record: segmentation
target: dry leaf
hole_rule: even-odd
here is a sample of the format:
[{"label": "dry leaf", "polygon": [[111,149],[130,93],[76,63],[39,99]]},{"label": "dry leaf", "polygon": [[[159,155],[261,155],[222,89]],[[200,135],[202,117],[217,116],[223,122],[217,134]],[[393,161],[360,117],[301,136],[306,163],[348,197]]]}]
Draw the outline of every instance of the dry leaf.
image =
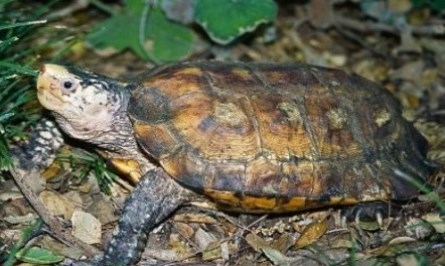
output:
[{"label": "dry leaf", "polygon": [[412,253],[407,253],[409,254],[402,254],[398,256],[397,257],[396,259],[397,265],[404,266],[418,266],[422,265],[421,260],[420,262],[419,257]]},{"label": "dry leaf", "polygon": [[421,45],[418,43],[417,39],[413,36],[411,31],[406,28],[405,29],[401,31],[400,36],[401,40],[401,44],[398,48],[399,53],[400,52],[412,52],[421,53],[422,49]]},{"label": "dry leaf", "polygon": [[387,244],[392,245],[401,244],[405,243],[412,242],[416,241],[416,239],[409,237],[397,237],[393,239]]},{"label": "dry leaf", "polygon": [[112,200],[110,200],[102,196],[98,198],[96,197],[91,205],[87,208],[87,212],[92,214],[103,224],[108,224],[117,220],[118,218],[115,214],[115,209],[111,201]]},{"label": "dry leaf", "polygon": [[328,1],[322,0],[313,0],[309,2],[311,3],[310,7],[310,20],[312,24],[313,25],[318,28],[324,29],[328,28],[334,24],[334,13],[332,4]]},{"label": "dry leaf", "polygon": [[[168,246],[175,252],[176,256],[183,257],[189,256],[190,254],[190,250],[186,243],[183,241],[182,240],[183,238],[179,234],[173,233],[169,235]],[[155,256],[158,257],[160,256]]]},{"label": "dry leaf", "polygon": [[422,216],[422,220],[423,219],[433,226],[436,232],[439,233],[445,233],[445,222],[440,216],[438,213],[429,213],[427,214]]},{"label": "dry leaf", "polygon": [[[157,249],[146,248],[143,253],[142,257],[145,258],[153,258],[166,261],[179,261],[183,258],[182,254],[178,254],[176,249]],[[186,253],[184,253],[188,256],[190,254]]]},{"label": "dry leaf", "polygon": [[423,61],[419,60],[415,61],[404,64],[403,66],[395,70],[391,75],[391,79],[396,80],[401,79],[399,80],[410,81],[416,84],[421,81],[422,77],[422,73],[425,67],[425,63]]},{"label": "dry leaf", "polygon": [[11,200],[21,199],[23,198],[23,194],[21,192],[17,191],[5,191],[7,192],[0,193],[0,202],[13,201]]},{"label": "dry leaf", "polygon": [[407,235],[410,237],[413,237],[417,239],[424,239],[428,237],[433,233],[434,229],[430,224],[426,222],[421,219],[414,217],[413,217],[409,219],[404,227]]},{"label": "dry leaf", "polygon": [[88,244],[96,244],[101,242],[101,225],[100,221],[90,214],[76,209],[73,213],[71,220],[73,228],[71,233],[77,238]]},{"label": "dry leaf", "polygon": [[359,228],[366,231],[376,231],[380,229],[380,226],[378,222],[376,221],[360,221],[355,225]]},{"label": "dry leaf", "polygon": [[445,249],[443,249],[439,251],[440,256],[433,262],[433,265],[445,265]]},{"label": "dry leaf", "polygon": [[200,228],[196,231],[195,236],[195,241],[200,248],[203,249],[204,249],[212,243],[217,241],[217,239],[214,235],[207,232]]},{"label": "dry leaf", "polygon": [[216,237],[212,234],[203,230],[203,229],[199,228],[196,232],[195,234],[195,238],[194,239],[198,246],[203,250],[202,252],[202,256],[203,260],[211,260],[216,259],[221,257],[221,249]]},{"label": "dry leaf", "polygon": [[292,247],[295,242],[295,237],[292,235],[288,233],[282,233],[278,239],[279,240],[274,241],[272,246],[281,252],[285,252],[291,247]]},{"label": "dry leaf", "polygon": [[262,250],[265,255],[272,261],[274,265],[287,265],[290,261],[290,259],[284,255],[284,254],[277,250],[269,247],[263,247]]},{"label": "dry leaf", "polygon": [[354,247],[354,242],[350,240],[341,238],[340,239],[336,239],[331,243],[331,247],[334,248],[338,249],[343,248],[349,249]]},{"label": "dry leaf", "polygon": [[1,219],[9,223],[14,225],[19,224],[32,224],[32,222],[36,219],[36,215],[32,213],[28,213],[28,214],[21,216],[13,215],[15,216],[7,216]]},{"label": "dry leaf", "polygon": [[194,231],[193,227],[185,223],[180,222],[176,222],[178,223],[175,223],[175,227],[178,231],[181,236],[185,238],[190,240],[193,236],[195,232]]},{"label": "dry leaf", "polygon": [[411,0],[388,0],[388,9],[393,12],[401,14],[408,12],[411,8],[412,7]]},{"label": "dry leaf", "polygon": [[221,258],[221,248],[219,243],[218,242],[214,242],[212,243],[211,243],[203,250],[202,255],[202,259],[206,261],[213,260]]},{"label": "dry leaf", "polygon": [[51,215],[58,216],[62,215],[65,219],[70,219],[73,213],[75,206],[73,202],[64,196],[55,192],[51,191],[44,190],[39,194],[39,198],[47,209]]},{"label": "dry leaf", "polygon": [[210,216],[205,214],[191,214],[185,213],[183,214],[179,214],[174,216],[173,220],[178,222],[189,223],[196,223],[213,224],[217,223],[217,220]]},{"label": "dry leaf", "polygon": [[314,222],[308,225],[303,231],[301,235],[297,240],[295,244],[296,248],[302,248],[309,245],[313,243],[321,237],[327,230],[327,221],[325,218],[325,220]]},{"label": "dry leaf", "polygon": [[262,252],[272,261],[274,265],[285,265],[289,263],[290,259],[278,250],[272,247],[263,239],[254,234],[248,234],[245,238],[246,242],[256,251],[258,252]]},{"label": "dry leaf", "polygon": [[230,258],[230,251],[229,247],[228,242],[224,242],[222,243],[221,243],[220,247],[221,253],[221,257],[224,261],[228,261]]},{"label": "dry leaf", "polygon": [[246,241],[255,251],[260,252],[263,247],[269,247],[268,243],[265,240],[258,236],[254,234],[247,234],[245,238]]}]

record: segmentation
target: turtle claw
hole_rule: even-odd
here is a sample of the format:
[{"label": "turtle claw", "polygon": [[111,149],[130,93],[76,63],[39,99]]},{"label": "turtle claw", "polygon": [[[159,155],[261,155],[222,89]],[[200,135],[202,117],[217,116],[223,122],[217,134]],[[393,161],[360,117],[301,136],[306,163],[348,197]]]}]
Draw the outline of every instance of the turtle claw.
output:
[{"label": "turtle claw", "polygon": [[379,227],[383,227],[383,215],[382,213],[378,211],[377,213],[376,211],[376,215],[375,217],[377,222],[379,226]]},{"label": "turtle claw", "polygon": [[356,224],[360,224],[360,216],[362,212],[362,210],[360,207],[357,212],[355,214],[354,218],[355,218],[354,220]]},{"label": "turtle claw", "polygon": [[341,221],[340,223],[342,224],[340,224],[342,228],[346,228],[347,226],[347,217],[345,215],[341,215]]},{"label": "turtle claw", "polygon": [[355,205],[345,209],[342,212],[342,222],[345,221],[350,222],[354,222],[358,224],[362,221],[376,221],[381,227],[383,223],[383,217],[387,217],[389,213],[389,207],[388,203],[377,201],[375,202],[366,202]]}]

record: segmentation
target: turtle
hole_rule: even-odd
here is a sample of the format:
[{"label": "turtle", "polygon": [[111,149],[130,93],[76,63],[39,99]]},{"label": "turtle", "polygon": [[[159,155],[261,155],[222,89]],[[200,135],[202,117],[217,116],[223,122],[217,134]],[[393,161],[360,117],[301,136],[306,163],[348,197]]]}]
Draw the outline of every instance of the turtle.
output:
[{"label": "turtle", "polygon": [[59,126],[68,136],[93,144],[107,157],[117,170],[137,186],[125,203],[120,220],[99,265],[131,265],[140,259],[140,250],[150,231],[179,207],[200,195],[215,203],[218,208],[225,211],[247,213],[287,213],[334,206],[345,208],[373,202],[403,202],[417,197],[434,170],[434,166],[426,157],[428,142],[401,114],[401,106],[391,93],[383,87],[356,74],[324,67],[293,63],[288,64],[205,61],[190,61],[157,66],[142,74],[135,81],[122,81],[72,66],[46,64],[41,67],[37,83],[37,95],[42,106],[51,111]]}]

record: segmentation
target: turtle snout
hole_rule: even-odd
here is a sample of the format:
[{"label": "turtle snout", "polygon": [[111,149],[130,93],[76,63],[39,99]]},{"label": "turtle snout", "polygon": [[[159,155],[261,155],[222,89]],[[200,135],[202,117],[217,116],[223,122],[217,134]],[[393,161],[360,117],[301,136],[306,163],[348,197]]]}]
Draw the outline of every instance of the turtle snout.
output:
[{"label": "turtle snout", "polygon": [[45,65],[42,65],[39,70],[39,75],[37,81],[37,90],[40,91],[45,90],[43,89],[48,89],[51,87],[51,83],[49,75],[47,74],[46,67]]},{"label": "turtle snout", "polygon": [[59,88],[59,79],[66,74],[62,71],[66,69],[61,66],[53,65],[49,64],[45,64],[40,67],[39,74],[36,85],[37,91],[37,95],[40,102],[44,107],[48,109],[53,110],[64,103],[64,100]]},{"label": "turtle snout", "polygon": [[44,90],[49,90],[53,91],[58,89],[59,84],[59,80],[63,79],[67,74],[65,67],[57,65],[49,64],[44,64],[40,67],[39,71],[39,75],[37,81],[37,88],[39,91]]},{"label": "turtle snout", "polygon": [[39,74],[43,74],[45,71],[46,68],[45,65],[46,64],[42,64],[39,69]]}]

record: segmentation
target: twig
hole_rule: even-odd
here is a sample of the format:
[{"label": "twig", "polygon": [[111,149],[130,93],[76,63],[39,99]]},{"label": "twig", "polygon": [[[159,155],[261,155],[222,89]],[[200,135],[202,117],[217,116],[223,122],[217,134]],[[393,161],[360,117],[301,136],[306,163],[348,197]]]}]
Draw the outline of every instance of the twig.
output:
[{"label": "twig", "polygon": [[77,0],[72,3],[57,11],[52,12],[52,14],[48,15],[48,19],[53,20],[69,16],[75,12],[84,9],[88,7],[90,1],[88,0]]},{"label": "twig", "polygon": [[[389,33],[396,34],[400,33],[400,29],[394,26],[386,24],[380,23],[368,22],[364,22],[357,20],[336,15],[335,18],[335,24],[353,29],[362,32],[385,32]],[[421,26],[407,25],[413,34],[422,35],[432,35],[445,36],[445,25],[441,25],[431,25]]]}]

